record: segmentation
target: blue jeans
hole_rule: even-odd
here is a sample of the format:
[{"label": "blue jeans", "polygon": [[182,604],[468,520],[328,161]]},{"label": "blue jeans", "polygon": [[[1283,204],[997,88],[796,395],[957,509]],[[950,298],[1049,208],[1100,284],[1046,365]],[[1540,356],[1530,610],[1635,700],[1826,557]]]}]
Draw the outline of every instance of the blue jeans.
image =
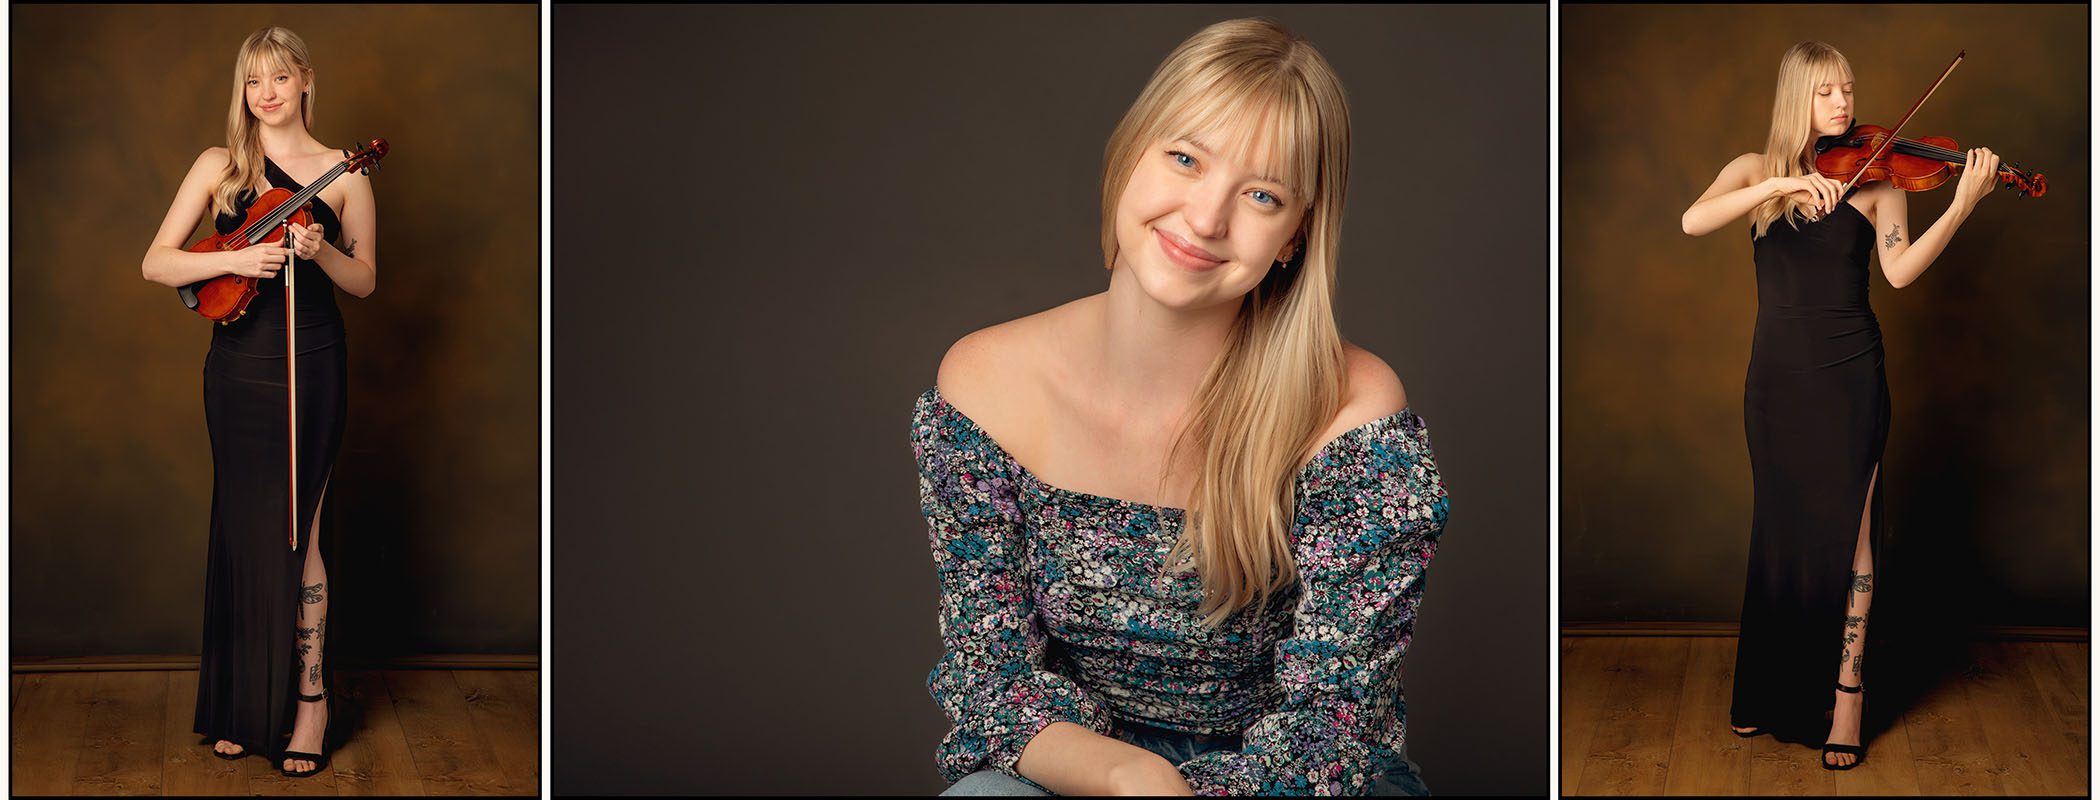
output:
[{"label": "blue jeans", "polygon": [[[1239,736],[1189,734],[1121,720],[1115,722],[1116,738],[1154,752],[1171,763],[1178,765],[1205,753],[1221,750],[1239,751],[1243,745]],[[1033,784],[996,771],[984,770],[969,774],[942,792],[941,796],[1047,796],[1051,794]],[[1419,766],[1406,759],[1404,746],[1396,761],[1389,763],[1372,788],[1373,796],[1428,796],[1430,792],[1419,775]]]}]

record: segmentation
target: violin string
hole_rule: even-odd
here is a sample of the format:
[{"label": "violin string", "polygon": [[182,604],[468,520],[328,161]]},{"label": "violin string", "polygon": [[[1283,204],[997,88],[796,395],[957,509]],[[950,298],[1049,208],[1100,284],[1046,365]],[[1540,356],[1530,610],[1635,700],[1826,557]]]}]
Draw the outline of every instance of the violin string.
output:
[{"label": "violin string", "polygon": [[323,176],[300,190],[250,228],[254,230],[265,230],[273,229],[316,193],[315,186],[333,178],[340,170],[340,164]]},{"label": "violin string", "polygon": [[1967,160],[1965,154],[1917,141],[1900,137],[1896,139],[1896,143],[1904,151],[1910,153],[1925,156],[1938,158],[1955,157],[1961,160]]},{"label": "violin string", "polygon": [[[1909,146],[1903,149],[1911,153],[1923,156],[1941,159],[1952,163],[1965,164],[1967,160],[1966,153],[1924,143],[1916,140],[1899,137],[1895,140],[1898,145]],[[2002,165],[2000,169],[2024,177],[2024,174],[2014,167]]]},{"label": "violin string", "polygon": [[[1966,153],[1922,143],[1915,140],[1899,138],[1898,143],[1904,145],[1911,145],[1914,152],[1924,155],[1935,157],[1962,163],[1966,163],[1967,157]],[[2013,167],[2001,165],[2001,169],[2017,170]]]},{"label": "violin string", "polygon": [[243,236],[252,238],[255,231],[274,229],[283,218],[289,218],[291,213],[318,194],[319,187],[340,176],[344,170],[347,162],[341,162],[305,187],[268,215],[242,231]]}]

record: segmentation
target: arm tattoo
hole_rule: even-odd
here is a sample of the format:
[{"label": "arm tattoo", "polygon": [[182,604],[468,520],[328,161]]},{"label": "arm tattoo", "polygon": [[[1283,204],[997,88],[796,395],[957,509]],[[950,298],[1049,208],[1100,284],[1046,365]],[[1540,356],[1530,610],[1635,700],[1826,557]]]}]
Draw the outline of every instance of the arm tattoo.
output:
[{"label": "arm tattoo", "polygon": [[348,240],[348,242],[342,250],[345,255],[354,257],[355,248],[357,241],[353,238]]},{"label": "arm tattoo", "polygon": [[1892,248],[1898,242],[1903,240],[1900,234],[1900,225],[1892,225],[1891,230],[1884,236],[1884,249]]}]

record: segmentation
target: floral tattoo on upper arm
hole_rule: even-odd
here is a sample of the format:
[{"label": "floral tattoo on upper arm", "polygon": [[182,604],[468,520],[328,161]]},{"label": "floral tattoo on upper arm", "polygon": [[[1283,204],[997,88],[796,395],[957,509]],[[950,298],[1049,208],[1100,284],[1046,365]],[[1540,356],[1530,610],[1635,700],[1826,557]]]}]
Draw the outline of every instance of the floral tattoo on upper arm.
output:
[{"label": "floral tattoo on upper arm", "polygon": [[1903,240],[1900,234],[1900,225],[1892,225],[1890,231],[1884,236],[1884,248],[1887,249],[1893,248],[1896,243]]}]

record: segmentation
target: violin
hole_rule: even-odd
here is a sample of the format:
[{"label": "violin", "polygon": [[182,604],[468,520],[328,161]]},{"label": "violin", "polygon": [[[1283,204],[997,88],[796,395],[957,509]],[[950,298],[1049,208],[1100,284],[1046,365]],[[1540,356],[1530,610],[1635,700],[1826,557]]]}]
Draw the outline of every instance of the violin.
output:
[{"label": "violin", "polygon": [[[1965,58],[1965,50],[1960,50],[1936,82],[1917,100],[1893,129],[1859,123],[1838,136],[1819,137],[1814,146],[1816,170],[1826,178],[1845,180],[1844,192],[1847,196],[1858,183],[1885,180],[1903,191],[1924,191],[1939,187],[1962,172],[1967,163],[1967,155],[1952,138],[1927,136],[1909,140],[1899,135],[1908,121]],[[2046,192],[2046,179],[2039,173],[2029,173],[2001,162],[1997,177],[2005,181],[2005,187],[2037,198]]]},{"label": "violin", "polygon": [[[385,139],[375,139],[353,151],[345,150],[346,158],[298,193],[276,186],[260,194],[244,212],[244,222],[233,232],[208,237],[186,248],[189,252],[233,251],[260,244],[272,244],[284,241],[286,224],[312,225],[310,203],[332,180],[354,170],[368,176],[389,149]],[[179,287],[177,292],[184,305],[207,318],[222,324],[229,324],[241,318],[257,293],[257,279],[246,276],[227,274]]]},{"label": "violin", "polygon": [[[1820,137],[1814,145],[1815,165],[1819,174],[1835,180],[1845,180],[1859,174],[1859,183],[1887,181],[1903,191],[1929,191],[1961,175],[1967,162],[1967,154],[1949,137],[1927,136],[1914,139],[1895,136],[1891,130],[1876,125],[1858,124],[1839,135]],[[2046,193],[2046,177],[2040,173],[2023,171],[2017,164],[2001,164],[1997,173],[2004,187],[2029,197],[2040,197]]]}]

